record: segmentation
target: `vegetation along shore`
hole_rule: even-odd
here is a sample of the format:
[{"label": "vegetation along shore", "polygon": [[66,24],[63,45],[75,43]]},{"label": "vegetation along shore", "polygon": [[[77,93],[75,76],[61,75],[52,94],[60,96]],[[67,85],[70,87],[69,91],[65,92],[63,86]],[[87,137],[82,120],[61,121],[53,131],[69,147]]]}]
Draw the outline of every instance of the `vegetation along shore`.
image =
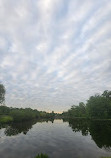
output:
[{"label": "vegetation along shore", "polygon": [[64,112],[61,114],[55,114],[53,110],[51,113],[50,113],[43,111],[38,111],[37,109],[25,108],[26,109],[20,108],[16,108],[8,107],[4,105],[5,97],[6,90],[3,84],[0,84],[0,119],[0,123],[5,123],[15,121],[13,122],[27,121],[29,120],[43,118],[54,119],[55,117],[60,118],[67,118],[88,119],[93,119],[104,120],[111,119],[111,91],[105,90],[101,95],[99,94],[92,96],[87,100],[86,104],[82,102],[79,103],[79,105],[73,105],[68,111]]}]

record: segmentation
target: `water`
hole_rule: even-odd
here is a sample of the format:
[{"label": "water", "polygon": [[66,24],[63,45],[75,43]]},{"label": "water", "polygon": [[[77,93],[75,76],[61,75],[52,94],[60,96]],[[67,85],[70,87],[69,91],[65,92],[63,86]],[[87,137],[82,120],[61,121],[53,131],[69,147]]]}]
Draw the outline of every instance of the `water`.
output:
[{"label": "water", "polygon": [[102,156],[111,156],[111,121],[97,121],[75,120],[53,120],[51,121],[44,121],[38,122],[34,121],[25,123],[19,123],[8,125],[1,125],[0,128],[0,158],[34,158],[37,154],[42,152],[47,154],[52,158],[99,158]]}]

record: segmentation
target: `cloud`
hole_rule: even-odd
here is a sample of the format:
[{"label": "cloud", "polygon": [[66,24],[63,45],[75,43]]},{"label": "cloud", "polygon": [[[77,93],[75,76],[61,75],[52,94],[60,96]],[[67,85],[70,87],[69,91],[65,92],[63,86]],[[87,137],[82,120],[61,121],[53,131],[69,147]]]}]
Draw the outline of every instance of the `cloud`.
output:
[{"label": "cloud", "polygon": [[111,22],[111,6],[108,0],[95,1],[91,0],[85,0],[84,2],[81,0],[70,1],[64,0],[37,0],[39,1],[31,0],[24,1],[22,0],[18,1],[10,0],[0,0],[0,60],[1,58],[0,67],[0,80],[5,86],[7,91],[6,96],[6,103],[8,106],[25,107],[30,107],[48,111],[54,110],[59,112],[60,111],[67,110],[73,104],[77,104],[81,101],[86,101],[91,94],[100,93],[107,89],[111,90],[111,84],[110,80],[111,76],[111,34],[110,30]]}]

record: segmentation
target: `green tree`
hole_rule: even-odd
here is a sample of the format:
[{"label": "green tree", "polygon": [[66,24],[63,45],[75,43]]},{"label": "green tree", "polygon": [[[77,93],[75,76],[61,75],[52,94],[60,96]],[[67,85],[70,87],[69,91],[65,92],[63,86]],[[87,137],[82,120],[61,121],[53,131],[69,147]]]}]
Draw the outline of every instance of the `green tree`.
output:
[{"label": "green tree", "polygon": [[0,104],[2,105],[4,103],[5,99],[5,91],[6,93],[5,88],[3,84],[0,84]]},{"label": "green tree", "polygon": [[72,118],[75,117],[85,117],[86,115],[86,108],[84,103],[82,102],[80,102],[78,106],[74,105],[71,107],[72,108],[68,110],[68,116]]},{"label": "green tree", "polygon": [[96,96],[91,96],[87,102],[86,107],[88,116],[91,118],[97,118],[104,119],[102,118],[108,119],[106,118],[111,118],[111,101],[106,97],[102,95],[94,95]]},{"label": "green tree", "polygon": [[55,114],[53,110],[51,114],[50,114],[53,119],[55,116]]},{"label": "green tree", "polygon": [[82,102],[79,103],[79,105],[73,105],[67,112],[63,112],[62,115],[64,117],[74,118],[78,118],[82,117],[80,118],[86,117],[98,119],[107,119],[111,118],[111,91],[105,90],[102,95],[98,94],[95,95],[90,97],[87,101],[86,105]]},{"label": "green tree", "polygon": [[48,155],[44,154],[41,153],[39,156],[39,154],[34,158],[49,158]]},{"label": "green tree", "polygon": [[105,90],[102,95],[104,97],[110,100],[111,100],[111,91]]}]

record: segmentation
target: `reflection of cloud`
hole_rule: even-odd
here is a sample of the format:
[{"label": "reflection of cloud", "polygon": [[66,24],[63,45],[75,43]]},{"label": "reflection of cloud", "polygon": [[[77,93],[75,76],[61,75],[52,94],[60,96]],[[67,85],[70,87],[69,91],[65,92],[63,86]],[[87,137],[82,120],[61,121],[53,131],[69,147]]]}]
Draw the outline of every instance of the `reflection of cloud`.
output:
[{"label": "reflection of cloud", "polygon": [[67,109],[74,103],[76,104],[80,101],[84,101],[91,95],[97,92],[101,92],[111,88],[111,84],[110,80],[111,76],[111,35],[110,31],[111,21],[111,3],[107,0],[98,1],[88,0],[83,1],[81,0],[70,1],[56,0],[50,0],[28,1],[26,2],[21,0],[17,1],[9,0],[8,2],[5,0],[1,0],[0,3],[0,57],[1,60],[0,65],[0,81],[4,83],[7,89],[6,102],[8,106],[23,106],[25,107],[29,106],[40,109],[61,111]]}]

